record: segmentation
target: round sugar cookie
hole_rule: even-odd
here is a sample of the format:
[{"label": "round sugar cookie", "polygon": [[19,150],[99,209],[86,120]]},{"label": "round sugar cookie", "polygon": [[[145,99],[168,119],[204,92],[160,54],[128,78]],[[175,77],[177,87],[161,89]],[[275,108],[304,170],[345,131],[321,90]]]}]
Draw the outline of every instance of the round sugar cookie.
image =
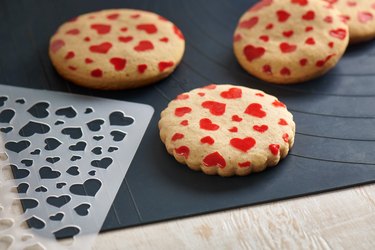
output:
[{"label": "round sugar cookie", "polygon": [[244,175],[265,170],[269,166],[274,166],[283,158],[287,156],[289,149],[293,146],[295,134],[295,125],[292,114],[288,111],[285,105],[276,98],[261,91],[244,87],[229,85],[216,85],[212,84],[180,95],[174,100],[170,102],[168,106],[161,114],[161,118],[159,122],[160,136],[168,152],[175,157],[178,162],[187,164],[189,168],[211,175],[217,174],[223,176]]},{"label": "round sugar cookie", "polygon": [[247,11],[240,19],[234,34],[234,52],[241,66],[252,75],[269,82],[281,84],[289,84],[302,82],[320,76],[336,65],[347,47],[349,38],[347,25],[340,19],[340,12],[323,1],[311,0],[264,0],[259,2]]},{"label": "round sugar cookie", "polygon": [[342,17],[347,23],[349,27],[350,42],[351,44],[370,40],[375,38],[375,0],[324,0],[336,8],[342,13]]},{"label": "round sugar cookie", "polygon": [[140,10],[126,9],[111,9],[82,15],[61,25],[50,41],[49,54],[52,62],[58,72],[64,77],[79,85],[91,88],[107,90],[112,90],[134,88],[155,82],[164,78],[171,74],[181,60],[185,49],[185,43],[183,34],[173,23],[155,13]]}]

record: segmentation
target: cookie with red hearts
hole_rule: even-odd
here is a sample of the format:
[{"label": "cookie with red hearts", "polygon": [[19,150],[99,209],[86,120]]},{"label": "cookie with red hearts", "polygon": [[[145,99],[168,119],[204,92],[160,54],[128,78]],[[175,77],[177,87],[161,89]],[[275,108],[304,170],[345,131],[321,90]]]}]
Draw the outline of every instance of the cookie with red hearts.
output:
[{"label": "cookie with red hearts", "polygon": [[150,12],[131,9],[110,9],[81,15],[61,25],[50,40],[49,53],[52,62],[57,71],[65,78],[81,86],[98,89],[111,90],[135,88],[159,81],[172,73],[181,60],[185,49],[185,42],[183,34],[177,26],[160,15]]},{"label": "cookie with red hearts", "polygon": [[269,82],[280,84],[290,84],[306,81],[322,75],[335,66],[346,50],[349,41],[348,26],[342,20],[340,12],[324,1],[308,0],[262,0],[249,9],[240,19],[234,34],[234,52],[241,66],[252,75]]},{"label": "cookie with red hearts", "polygon": [[161,114],[161,118],[159,122],[160,136],[168,152],[175,157],[178,162],[185,164],[193,170],[202,171],[206,174],[226,176],[238,175],[242,176],[265,170],[268,166],[275,166],[282,158],[286,157],[294,142],[295,132],[295,125],[292,115],[284,104],[276,98],[259,90],[231,85],[218,85],[212,84],[205,87],[192,90],[177,96]]},{"label": "cookie with red hearts", "polygon": [[350,43],[356,43],[370,40],[375,38],[375,0],[324,0],[339,10],[342,14],[342,19],[346,21],[349,27]]}]

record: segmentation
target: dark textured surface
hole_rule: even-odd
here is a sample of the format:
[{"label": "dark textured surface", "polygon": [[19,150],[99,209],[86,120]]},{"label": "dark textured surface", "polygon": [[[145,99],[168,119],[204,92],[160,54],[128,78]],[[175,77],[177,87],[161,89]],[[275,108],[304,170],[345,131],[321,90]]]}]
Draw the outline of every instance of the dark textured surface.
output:
[{"label": "dark textured surface", "polygon": [[[1,0],[0,5],[0,83],[40,89],[46,89],[99,96],[116,99],[151,104],[155,109],[155,114],[103,227],[104,230],[175,218],[314,193],[375,181],[375,73],[375,41],[350,47],[337,67],[324,77],[303,84],[292,86],[280,86],[263,83],[244,72],[237,63],[232,51],[232,34],[239,16],[255,1],[243,0],[200,0],[186,1],[167,0],[159,1],[133,0],[80,1],[74,0]],[[247,177],[221,178],[191,171],[186,167],[179,164],[167,153],[159,139],[157,125],[159,114],[176,95],[212,82],[237,84],[261,89],[285,102],[294,115],[297,126],[296,143],[289,156],[277,168]],[[61,78],[53,69],[48,57],[48,40],[61,23],[79,14],[106,8],[121,8],[125,7],[155,11],[173,21],[180,27],[186,37],[187,46],[184,60],[172,76],[155,85],[135,90],[111,92],[92,91],[78,87]]]}]

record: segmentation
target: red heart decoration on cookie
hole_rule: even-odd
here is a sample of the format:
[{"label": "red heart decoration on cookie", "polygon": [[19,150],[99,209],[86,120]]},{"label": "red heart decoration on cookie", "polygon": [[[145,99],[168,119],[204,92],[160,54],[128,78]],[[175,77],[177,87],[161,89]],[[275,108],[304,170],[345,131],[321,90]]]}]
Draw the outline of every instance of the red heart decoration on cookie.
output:
[{"label": "red heart decoration on cookie", "polygon": [[205,108],[209,109],[210,113],[216,116],[220,116],[224,114],[224,112],[225,114],[226,104],[218,102],[212,101],[206,101],[201,104],[203,108]]},{"label": "red heart decoration on cookie", "polygon": [[231,88],[227,91],[224,91],[220,93],[221,97],[222,97],[226,99],[234,99],[241,98],[242,96],[242,90],[239,88]]},{"label": "red heart decoration on cookie", "polygon": [[93,29],[97,31],[97,33],[103,35],[101,34],[106,34],[110,32],[111,28],[111,26],[110,25],[102,24],[92,24],[91,27],[91,29]]},{"label": "red heart decoration on cookie", "polygon": [[135,50],[141,52],[141,51],[145,51],[154,49],[154,48],[153,44],[149,41],[145,40],[143,40],[139,42],[137,46],[134,47]]},{"label": "red heart decoration on cookie", "polygon": [[276,12],[278,19],[279,22],[284,22],[288,20],[290,16],[290,13],[287,12],[283,10],[280,10]]},{"label": "red heart decoration on cookie", "polygon": [[218,167],[223,168],[226,166],[226,162],[224,158],[218,152],[214,152],[206,156],[203,160],[203,164],[207,167]]},{"label": "red heart decoration on cookie", "polygon": [[251,103],[246,109],[244,113],[248,114],[255,117],[262,118],[266,116],[266,112],[262,110],[262,105],[258,103]]},{"label": "red heart decoration on cookie", "polygon": [[166,62],[162,61],[161,62],[160,61],[158,65],[159,71],[160,72],[162,72],[166,70],[166,69],[174,66],[174,63],[171,61]]},{"label": "red heart decoration on cookie", "polygon": [[243,52],[249,62],[253,62],[252,61],[263,56],[266,50],[262,47],[255,47],[251,45],[246,45],[248,46],[244,47]]},{"label": "red heart decoration on cookie", "polygon": [[55,53],[64,46],[65,46],[65,42],[63,40],[59,39],[58,40],[54,40],[51,44],[50,47],[50,51],[51,49],[52,53]]},{"label": "red heart decoration on cookie", "polygon": [[307,11],[302,17],[302,19],[309,21],[314,20],[315,16],[315,12],[313,11]]},{"label": "red heart decoration on cookie", "polygon": [[259,126],[258,125],[254,125],[253,128],[254,130],[258,132],[263,133],[268,130],[268,126],[267,125],[263,125]]},{"label": "red heart decoration on cookie", "polygon": [[241,28],[250,29],[258,23],[259,19],[258,17],[253,17],[249,19],[241,22],[239,23],[239,27]]},{"label": "red heart decoration on cookie", "polygon": [[346,30],[342,29],[343,28],[339,28],[335,30],[331,30],[329,33],[331,36],[339,39],[344,40],[346,36]]},{"label": "red heart decoration on cookie", "polygon": [[136,28],[139,30],[145,31],[145,32],[149,34],[153,34],[157,32],[157,27],[153,24],[140,24],[139,26],[138,24]]},{"label": "red heart decoration on cookie", "polygon": [[179,117],[181,117],[188,113],[189,113],[193,110],[189,107],[178,107],[180,108],[176,108],[175,111],[175,115]]},{"label": "red heart decoration on cookie", "polygon": [[91,52],[105,54],[112,48],[112,44],[108,42],[103,42],[105,43],[102,43],[98,45],[93,45],[89,47],[91,48],[89,48]]},{"label": "red heart decoration on cookie", "polygon": [[115,57],[110,59],[110,63],[114,66],[116,71],[119,71],[124,69],[126,65],[126,59]]},{"label": "red heart decoration on cookie", "polygon": [[242,139],[240,138],[234,138],[230,140],[230,142],[231,146],[244,152],[246,152],[248,151],[255,146],[256,142],[252,137],[247,137]]},{"label": "red heart decoration on cookie", "polygon": [[290,1],[294,4],[298,4],[302,6],[304,6],[308,4],[308,0],[292,0]]},{"label": "red heart decoration on cookie", "polygon": [[219,125],[212,123],[212,121],[211,120],[207,118],[204,118],[200,120],[200,128],[205,130],[214,131],[218,129],[219,129]]},{"label": "red heart decoration on cookie", "polygon": [[359,12],[358,15],[358,20],[362,23],[366,23],[372,20],[373,20],[373,15],[369,12]]},{"label": "red heart decoration on cookie", "polygon": [[283,53],[289,53],[294,52],[297,48],[297,46],[295,45],[284,42],[279,45],[280,49]]}]

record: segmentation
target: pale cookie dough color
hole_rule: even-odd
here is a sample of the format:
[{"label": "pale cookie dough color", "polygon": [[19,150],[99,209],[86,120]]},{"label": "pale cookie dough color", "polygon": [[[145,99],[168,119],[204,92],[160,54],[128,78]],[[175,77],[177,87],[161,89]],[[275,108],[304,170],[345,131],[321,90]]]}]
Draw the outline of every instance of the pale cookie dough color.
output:
[{"label": "pale cookie dough color", "polygon": [[335,8],[331,8],[328,3],[320,0],[264,0],[259,2],[247,11],[240,19],[234,34],[234,52],[241,66],[252,75],[269,82],[281,84],[289,84],[301,82],[320,76],[335,66],[345,51],[349,42],[348,26],[341,19],[340,14]]},{"label": "pale cookie dough color", "polygon": [[160,136],[168,152],[175,157],[178,162],[186,164],[190,168],[211,175],[217,174],[223,176],[244,175],[265,170],[269,166],[275,166],[282,158],[286,157],[294,142],[295,132],[295,125],[292,114],[288,111],[285,105],[276,98],[261,91],[244,87],[229,85],[216,85],[212,84],[180,95],[174,100],[170,102],[168,106],[161,114],[161,118],[159,122]]},{"label": "pale cookie dough color", "polygon": [[50,41],[49,54],[52,62],[58,72],[64,77],[77,84],[90,88],[110,90],[134,88],[155,82],[164,78],[171,74],[181,60],[184,52],[185,46],[184,36],[175,24],[154,13],[139,10],[127,9],[112,9],[82,15],[61,25]]},{"label": "pale cookie dough color", "polygon": [[375,38],[375,0],[324,0],[331,4],[341,12],[343,20],[347,21],[348,25],[349,25],[350,43],[356,43],[369,40]]}]

